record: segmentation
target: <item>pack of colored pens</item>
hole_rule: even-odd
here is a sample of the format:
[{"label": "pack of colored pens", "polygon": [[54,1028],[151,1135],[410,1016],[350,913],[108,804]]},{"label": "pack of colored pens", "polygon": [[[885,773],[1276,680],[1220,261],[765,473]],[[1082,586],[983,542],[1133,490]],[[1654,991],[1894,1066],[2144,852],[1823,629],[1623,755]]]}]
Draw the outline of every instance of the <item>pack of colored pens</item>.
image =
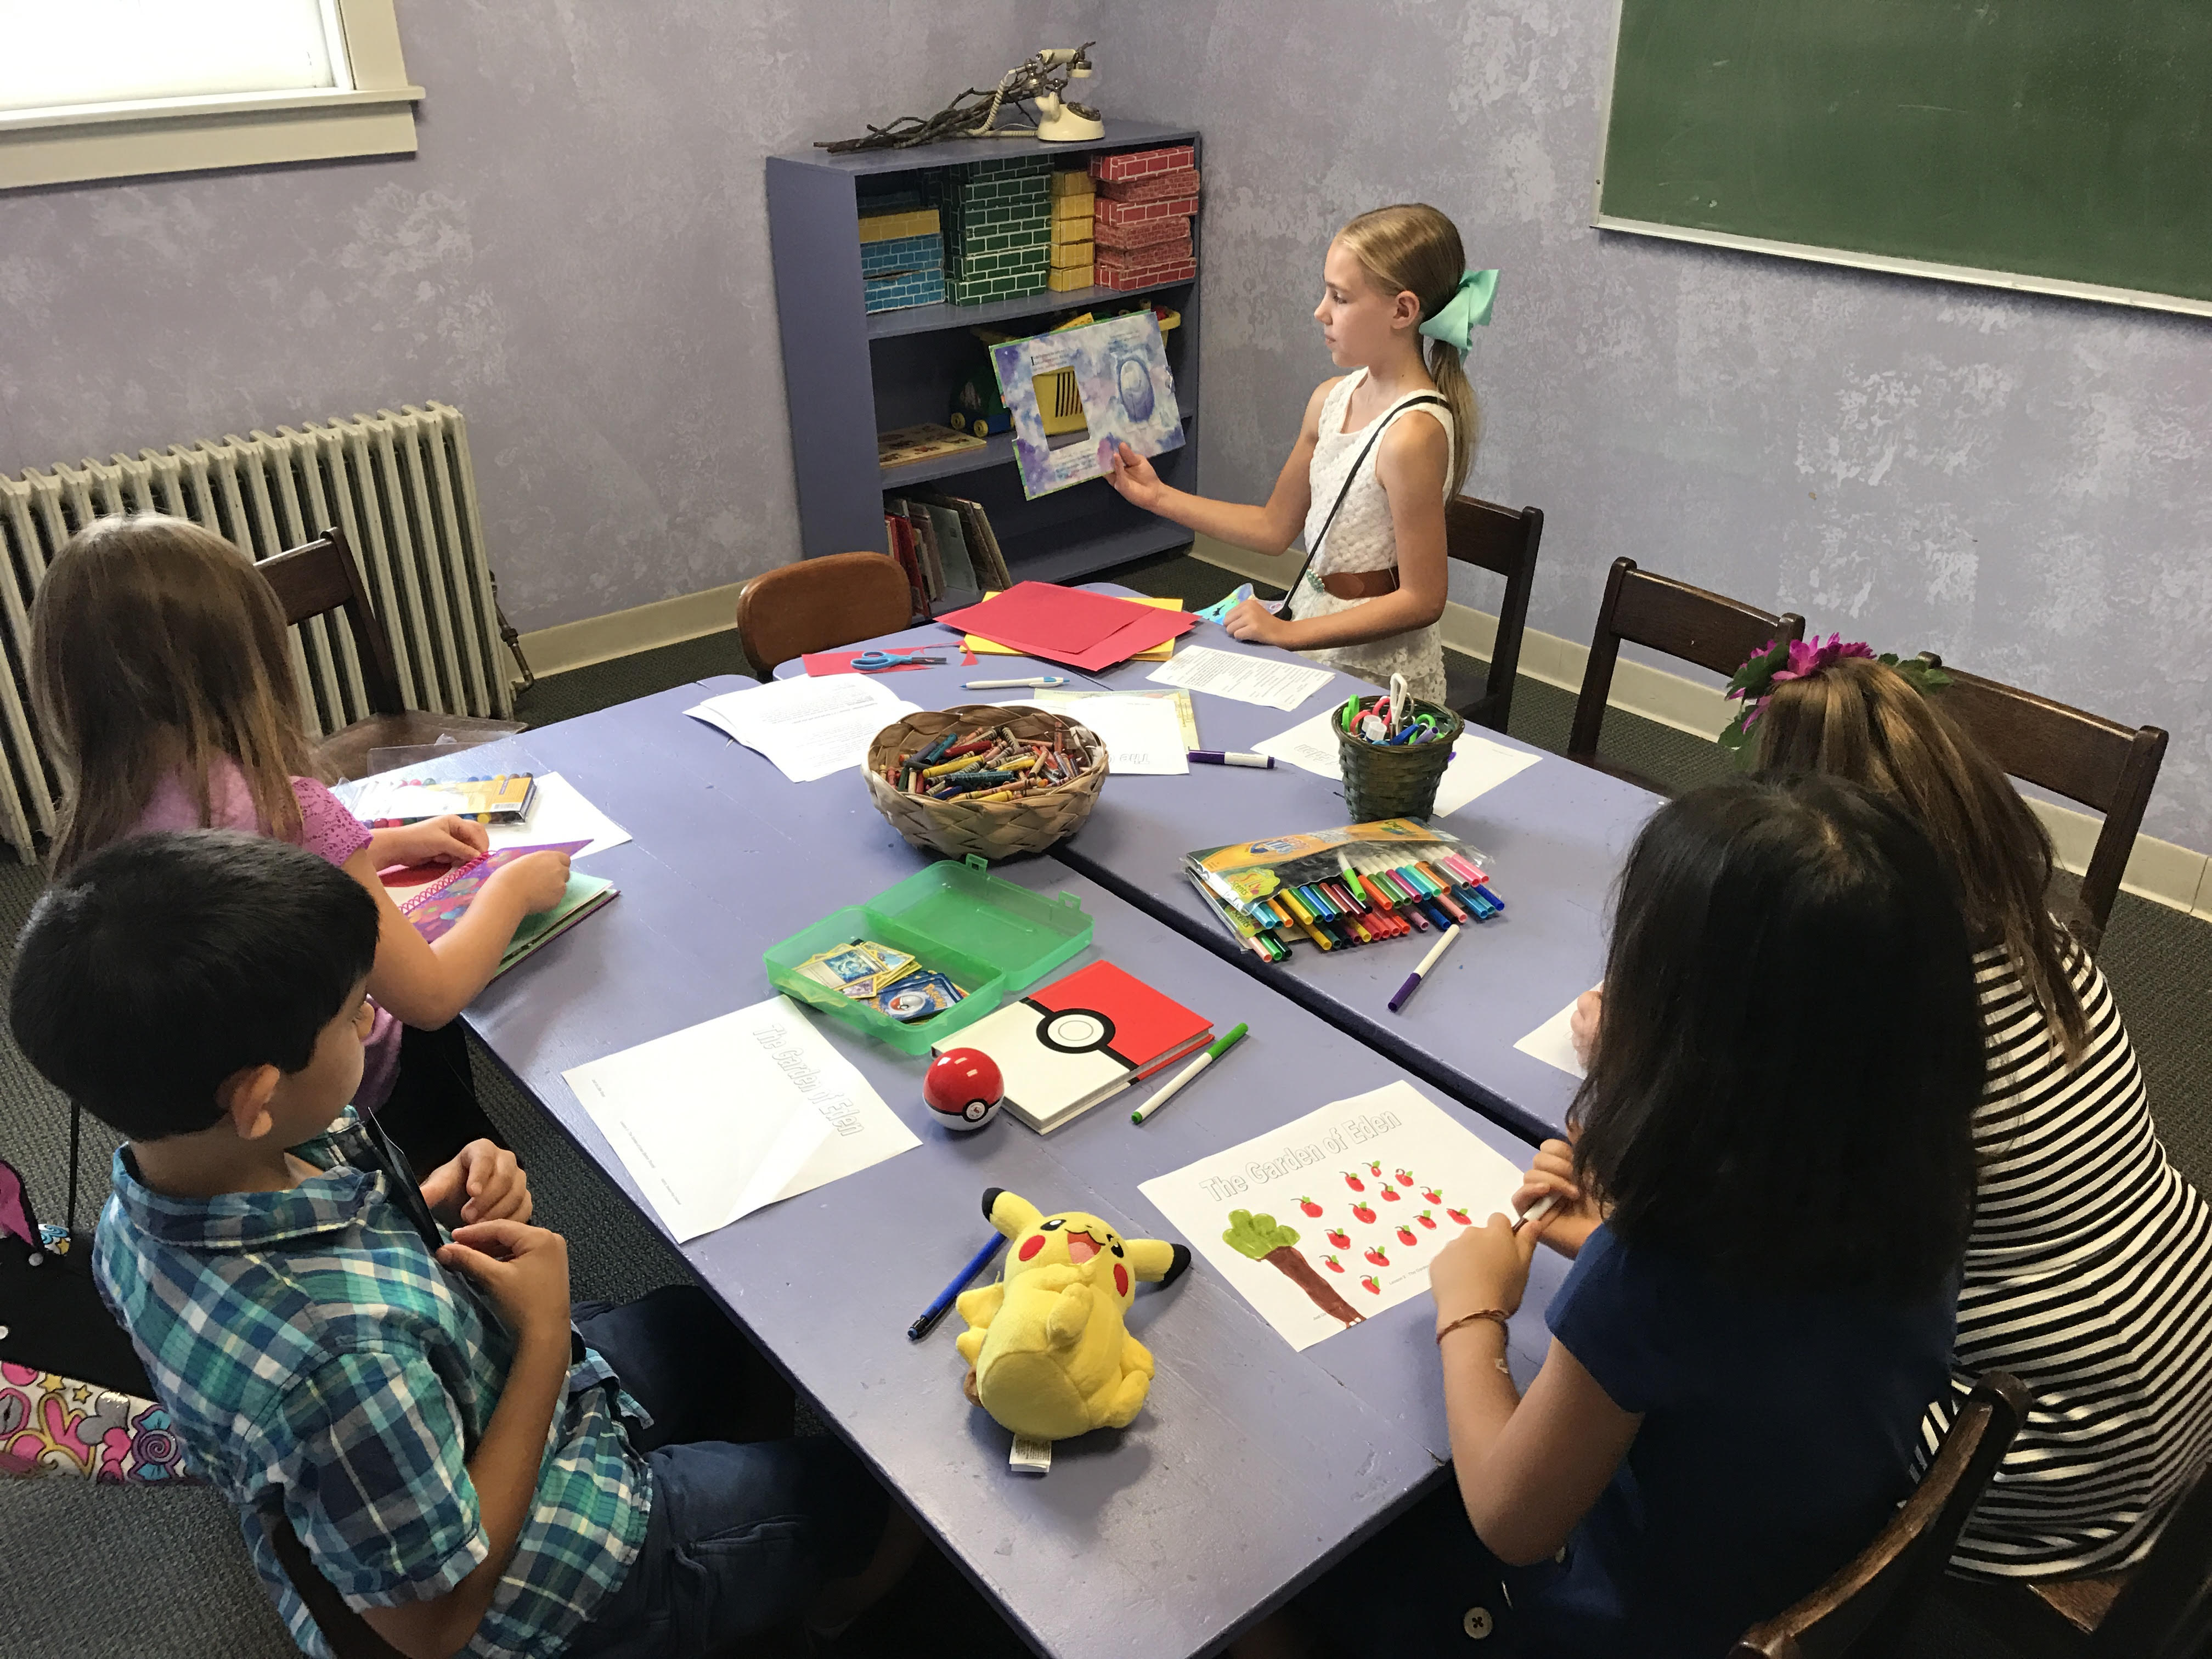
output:
[{"label": "pack of colored pens", "polygon": [[1245,945],[1271,963],[1285,960],[1293,943],[1306,941],[1326,952],[1489,919],[1505,908],[1490,880],[1486,854],[1460,837],[1411,819],[1399,818],[1205,849],[1187,855],[1186,875],[1225,926]]}]

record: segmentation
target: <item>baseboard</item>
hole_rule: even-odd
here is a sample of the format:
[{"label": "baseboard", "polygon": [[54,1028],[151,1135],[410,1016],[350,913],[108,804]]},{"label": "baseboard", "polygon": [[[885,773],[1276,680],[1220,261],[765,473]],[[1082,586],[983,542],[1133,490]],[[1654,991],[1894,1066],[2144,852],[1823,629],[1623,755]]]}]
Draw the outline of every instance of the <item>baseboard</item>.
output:
[{"label": "baseboard", "polygon": [[593,665],[654,647],[681,642],[733,627],[736,603],[745,584],[740,581],[595,617],[586,618],[521,635],[519,645],[534,675],[543,677]]},{"label": "baseboard", "polygon": [[[1607,705],[1707,739],[1717,738],[1735,712],[1719,689],[1624,659],[1618,661]],[[2212,860],[2203,853],[2139,834],[2121,884],[2129,892],[2212,921]],[[1519,672],[1571,693],[1578,692],[1589,655],[1587,645],[1531,629],[1524,629]],[[2030,801],[2051,833],[2061,864],[2077,874],[2084,871],[2102,824],[2099,817],[2040,800]],[[1297,574],[1297,562],[1289,556],[1269,558],[1201,536],[1194,541],[1191,555],[1245,578],[1279,586]],[[1448,604],[1439,629],[1447,647],[1487,660],[1495,637],[1496,617],[1454,602]]]}]

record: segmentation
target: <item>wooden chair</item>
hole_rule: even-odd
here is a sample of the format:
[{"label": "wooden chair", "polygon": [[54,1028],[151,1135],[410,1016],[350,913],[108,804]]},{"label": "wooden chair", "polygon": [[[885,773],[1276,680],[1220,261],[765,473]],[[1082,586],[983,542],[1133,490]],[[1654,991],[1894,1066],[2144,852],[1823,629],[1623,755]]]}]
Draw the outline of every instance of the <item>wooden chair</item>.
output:
[{"label": "wooden chair", "polygon": [[1873,1659],[1894,1653],[1907,1623],[1942,1576],[1957,1537],[1999,1464],[2032,1403],[2025,1389],[2009,1375],[1997,1373],[1984,1377],[1954,1423],[1912,1496],[1860,1554],[1801,1602],[1747,1632],[1730,1651],[1729,1659]]},{"label": "wooden chair", "polygon": [[1948,1595],[2028,1659],[2197,1659],[2212,1651],[2212,1459],[2206,1460],[2175,1498],[2149,1554],[2133,1570],[2087,1578],[1958,1583],[1948,1586]]},{"label": "wooden chair", "polygon": [[[2075,800],[2104,814],[2104,822],[2081,887],[2080,905],[2087,920],[2087,940],[2094,947],[2106,926],[2168,743],[2167,732],[2148,725],[2135,729],[2018,689],[1945,666],[1953,684],[1936,694],[1936,704],[2007,773]],[[1923,660],[1942,666],[1935,653],[1922,653]]]},{"label": "wooden chair", "polygon": [[342,531],[334,526],[316,540],[260,562],[256,567],[275,593],[289,626],[334,611],[342,611],[351,632],[370,714],[327,738],[316,747],[317,762],[331,779],[356,778],[369,773],[368,753],[379,748],[434,744],[446,737],[468,745],[512,734],[522,727],[517,723],[407,708],[388,634],[373,607],[356,558]]},{"label": "wooden chair", "polygon": [[1591,645],[1566,750],[1568,757],[1663,794],[1665,787],[1632,770],[1600,759],[1597,750],[1620,643],[1627,640],[1678,657],[1723,676],[1730,676],[1753,653],[1773,640],[1796,641],[1803,635],[1804,620],[1794,613],[1777,615],[1643,569],[1631,558],[1620,557],[1612,566]]},{"label": "wooden chair", "polygon": [[781,664],[811,652],[831,649],[908,628],[913,620],[912,592],[899,564],[886,554],[849,551],[802,560],[763,574],[746,583],[737,605],[736,623],[743,651],[755,672],[765,678]]},{"label": "wooden chair", "polygon": [[1449,502],[1446,509],[1447,557],[1473,565],[1507,578],[1484,694],[1455,710],[1467,720],[1504,733],[1507,728],[1543,523],[1543,512],[1531,507],[1515,511],[1463,495]]},{"label": "wooden chair", "polygon": [[263,1530],[287,1577],[321,1632],[336,1659],[405,1659],[399,1650],[383,1639],[360,1613],[348,1605],[335,1587],[319,1572],[285,1514],[264,1510],[258,1516]]}]

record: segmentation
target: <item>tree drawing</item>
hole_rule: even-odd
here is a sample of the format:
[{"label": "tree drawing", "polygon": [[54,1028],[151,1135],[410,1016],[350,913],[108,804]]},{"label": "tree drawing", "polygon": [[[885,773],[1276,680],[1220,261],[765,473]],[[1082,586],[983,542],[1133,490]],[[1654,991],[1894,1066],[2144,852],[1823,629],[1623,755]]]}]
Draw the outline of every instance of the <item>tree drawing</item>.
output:
[{"label": "tree drawing", "polygon": [[1364,1316],[1345,1301],[1315,1270],[1297,1249],[1299,1235],[1292,1227],[1279,1225],[1272,1216],[1238,1209],[1229,1212],[1230,1225],[1222,1237],[1230,1246],[1253,1261],[1269,1262],[1293,1280],[1318,1308],[1346,1326],[1364,1320]]}]

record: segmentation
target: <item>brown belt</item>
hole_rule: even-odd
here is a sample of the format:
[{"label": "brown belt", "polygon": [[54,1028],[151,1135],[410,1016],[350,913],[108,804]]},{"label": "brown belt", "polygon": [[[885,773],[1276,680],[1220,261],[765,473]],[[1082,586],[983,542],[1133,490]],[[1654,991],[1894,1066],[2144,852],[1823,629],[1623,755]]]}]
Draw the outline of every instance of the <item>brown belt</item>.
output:
[{"label": "brown belt", "polygon": [[1332,596],[1346,601],[1382,596],[1396,591],[1400,585],[1395,566],[1376,570],[1353,573],[1332,573],[1318,578],[1322,586]]}]

